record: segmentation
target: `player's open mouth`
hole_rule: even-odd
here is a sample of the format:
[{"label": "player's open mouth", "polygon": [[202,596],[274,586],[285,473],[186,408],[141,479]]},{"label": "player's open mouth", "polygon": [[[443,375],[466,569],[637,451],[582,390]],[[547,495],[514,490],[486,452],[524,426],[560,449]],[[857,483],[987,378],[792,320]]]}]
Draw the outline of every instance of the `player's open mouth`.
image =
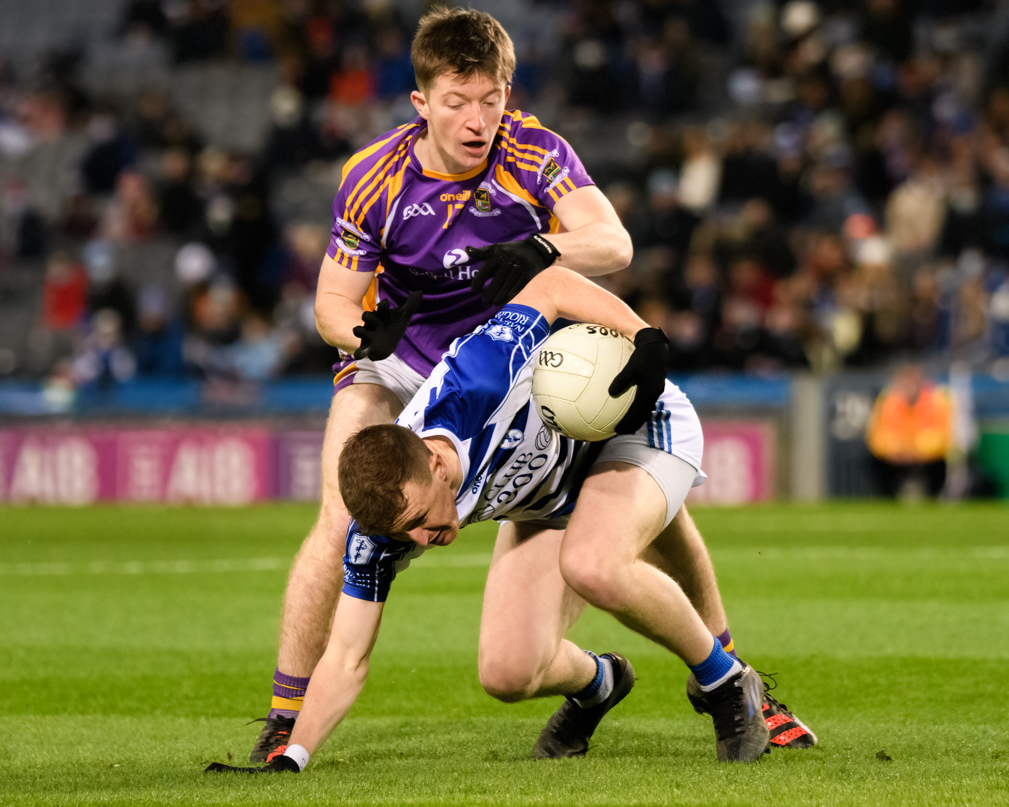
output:
[{"label": "player's open mouth", "polygon": [[475,156],[482,154],[486,144],[485,141],[480,140],[464,141],[463,144],[464,148]]}]

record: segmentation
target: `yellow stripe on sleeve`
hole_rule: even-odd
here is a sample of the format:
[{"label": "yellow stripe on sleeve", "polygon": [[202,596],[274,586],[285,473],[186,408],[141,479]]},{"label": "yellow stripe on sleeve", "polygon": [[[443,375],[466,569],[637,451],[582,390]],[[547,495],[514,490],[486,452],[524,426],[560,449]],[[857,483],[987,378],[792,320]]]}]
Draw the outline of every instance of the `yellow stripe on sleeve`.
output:
[{"label": "yellow stripe on sleeve", "polygon": [[372,145],[365,148],[351,156],[345,164],[341,173],[341,181],[345,180],[352,169],[371,156],[392,140],[401,135],[407,129],[418,125],[417,124],[406,124],[393,131],[390,136]]},{"label": "yellow stripe on sleeve", "polygon": [[381,172],[375,174],[367,188],[359,193],[355,190],[357,198],[352,209],[349,210],[348,220],[359,226],[361,225],[368,211],[379,197],[391,177],[390,173],[393,169],[397,160],[408,149],[405,142],[392,154],[383,166]]},{"label": "yellow stripe on sleeve", "polygon": [[512,174],[508,173],[503,166],[497,165],[495,168],[496,179],[506,190],[518,196],[533,206],[543,208],[542,203],[527,191]]}]

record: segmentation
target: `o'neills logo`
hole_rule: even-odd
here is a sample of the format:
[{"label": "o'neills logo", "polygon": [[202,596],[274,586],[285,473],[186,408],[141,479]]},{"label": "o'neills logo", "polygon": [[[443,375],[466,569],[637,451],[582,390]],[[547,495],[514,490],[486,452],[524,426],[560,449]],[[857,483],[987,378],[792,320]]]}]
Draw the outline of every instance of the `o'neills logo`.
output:
[{"label": "o'neills logo", "polygon": [[478,188],[474,193],[475,206],[478,211],[485,212],[489,211],[491,208],[491,201],[489,191],[485,188]]}]

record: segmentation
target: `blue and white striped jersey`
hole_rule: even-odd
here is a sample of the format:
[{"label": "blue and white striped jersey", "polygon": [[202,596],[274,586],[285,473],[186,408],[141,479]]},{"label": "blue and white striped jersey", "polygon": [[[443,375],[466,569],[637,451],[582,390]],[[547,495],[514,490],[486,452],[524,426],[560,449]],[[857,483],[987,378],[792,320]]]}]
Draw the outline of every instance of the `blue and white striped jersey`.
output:
[{"label": "blue and white striped jersey", "polygon": [[[547,321],[535,309],[509,303],[487,323],[455,341],[396,422],[424,437],[442,436],[450,440],[459,454],[464,479],[455,500],[461,527],[486,520],[541,521],[563,528],[574,508],[578,493],[589,469],[606,442],[582,442],[562,436],[542,423],[531,400],[532,359],[550,331]],[[363,599],[383,601],[396,574],[424,550],[418,544],[359,533],[352,521],[347,544],[344,593]],[[649,446],[679,455],[699,469],[700,449],[686,455],[671,439],[670,411],[664,403],[675,389],[674,405],[680,400],[696,423],[692,407],[680,391],[667,383],[667,392],[647,426]]]}]

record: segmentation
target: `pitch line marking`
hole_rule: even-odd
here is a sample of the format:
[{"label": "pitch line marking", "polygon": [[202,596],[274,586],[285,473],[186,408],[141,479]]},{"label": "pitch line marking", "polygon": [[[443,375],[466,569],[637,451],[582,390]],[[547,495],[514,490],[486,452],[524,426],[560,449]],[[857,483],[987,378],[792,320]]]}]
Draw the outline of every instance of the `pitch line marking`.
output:
[{"label": "pitch line marking", "polygon": [[[285,571],[290,567],[291,558],[281,557],[263,557],[246,559],[186,560],[160,561],[96,561],[80,563],[61,562],[9,563],[0,565],[0,577],[25,576],[142,575],[175,574],[209,574],[242,572]],[[416,568],[471,567],[489,565],[491,554],[464,554],[456,556],[427,558],[421,562],[416,562]]]}]

